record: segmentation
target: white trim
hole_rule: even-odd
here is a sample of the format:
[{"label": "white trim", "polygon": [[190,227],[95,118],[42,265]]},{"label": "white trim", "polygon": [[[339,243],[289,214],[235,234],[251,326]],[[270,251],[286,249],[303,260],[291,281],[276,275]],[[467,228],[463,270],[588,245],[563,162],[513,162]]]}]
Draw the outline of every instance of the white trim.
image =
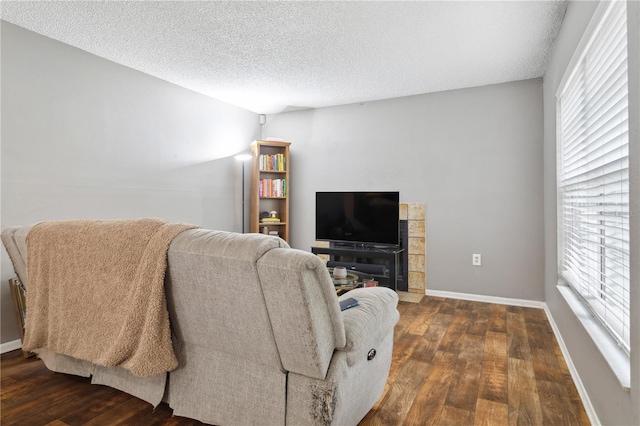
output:
[{"label": "white trim", "polygon": [[508,305],[543,309],[545,312],[553,331],[574,383],[582,401],[585,411],[592,425],[601,425],[587,392],[574,365],[558,328],[546,303],[541,301],[536,301],[521,299],[515,299],[491,296],[433,290],[426,289],[425,294],[428,296],[465,300]]},{"label": "white trim", "polygon": [[16,340],[11,341],[0,344],[0,353],[4,354],[5,353],[18,349],[22,348],[22,343],[20,339],[16,339]]},{"label": "white trim", "polygon": [[614,374],[625,391],[630,391],[630,356],[620,347],[616,341],[601,323],[597,320],[586,306],[581,301],[571,288],[560,283],[556,287],[579,322],[593,341]]},{"label": "white trim", "polygon": [[516,299],[482,295],[433,290],[426,290],[425,294],[429,296],[475,301],[498,304],[516,306],[537,308],[542,309],[546,308],[545,302],[520,299]]},{"label": "white trim", "polygon": [[581,380],[577,370],[570,357],[569,352],[563,340],[560,332],[546,303],[544,309],[555,336],[568,368],[579,395],[582,401],[585,410],[591,424],[596,425],[602,425],[591,402],[587,392]]},{"label": "white trim", "polygon": [[556,94],[556,98],[559,99],[562,95],[571,81],[575,73],[578,64],[583,58],[589,45],[593,42],[593,37],[601,28],[605,17],[609,12],[615,1],[601,1],[593,15],[565,70],[565,72],[558,87]]}]

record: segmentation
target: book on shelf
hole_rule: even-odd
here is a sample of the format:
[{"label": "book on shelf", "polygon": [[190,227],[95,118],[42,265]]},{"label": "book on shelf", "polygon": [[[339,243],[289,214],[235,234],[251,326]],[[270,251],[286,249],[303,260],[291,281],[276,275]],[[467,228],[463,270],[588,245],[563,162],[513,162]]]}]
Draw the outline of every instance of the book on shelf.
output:
[{"label": "book on shelf", "polygon": [[286,171],[286,159],[283,153],[276,154],[261,154],[259,158],[260,170],[263,171],[277,171],[282,172]]},{"label": "book on shelf", "polygon": [[269,217],[267,218],[263,218],[262,217],[261,222],[266,223],[280,223],[280,219],[278,218],[273,218]]},{"label": "book on shelf", "polygon": [[286,198],[287,194],[287,186],[286,179],[261,179],[259,187],[259,198]]}]

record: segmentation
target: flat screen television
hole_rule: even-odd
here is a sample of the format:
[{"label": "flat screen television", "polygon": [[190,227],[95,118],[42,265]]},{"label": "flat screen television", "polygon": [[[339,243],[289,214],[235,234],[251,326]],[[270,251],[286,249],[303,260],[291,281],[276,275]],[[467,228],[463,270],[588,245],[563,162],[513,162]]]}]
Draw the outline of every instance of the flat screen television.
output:
[{"label": "flat screen television", "polygon": [[376,245],[399,245],[399,192],[372,192],[316,192],[316,240],[329,241],[362,243]]}]

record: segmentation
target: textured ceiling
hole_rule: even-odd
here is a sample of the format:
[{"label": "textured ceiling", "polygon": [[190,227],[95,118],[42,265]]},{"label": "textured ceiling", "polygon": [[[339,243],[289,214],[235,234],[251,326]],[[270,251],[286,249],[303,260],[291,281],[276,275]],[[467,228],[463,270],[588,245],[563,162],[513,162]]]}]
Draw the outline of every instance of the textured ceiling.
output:
[{"label": "textured ceiling", "polygon": [[544,73],[567,6],[565,1],[509,1],[341,2],[319,1],[293,2],[197,1],[141,1],[123,2],[101,1],[69,1],[19,2],[1,1],[1,16],[4,20],[135,69],[201,93],[259,113],[274,113],[292,109],[321,107],[382,99],[541,77]]}]

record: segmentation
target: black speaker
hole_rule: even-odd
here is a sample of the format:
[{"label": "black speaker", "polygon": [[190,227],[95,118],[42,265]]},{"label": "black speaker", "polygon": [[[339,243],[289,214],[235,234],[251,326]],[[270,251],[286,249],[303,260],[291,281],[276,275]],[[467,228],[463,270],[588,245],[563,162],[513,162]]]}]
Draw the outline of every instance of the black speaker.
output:
[{"label": "black speaker", "polygon": [[373,264],[357,263],[351,262],[329,261],[328,260],[327,267],[344,266],[348,270],[352,270],[368,274],[381,275],[385,274],[385,265]]}]

